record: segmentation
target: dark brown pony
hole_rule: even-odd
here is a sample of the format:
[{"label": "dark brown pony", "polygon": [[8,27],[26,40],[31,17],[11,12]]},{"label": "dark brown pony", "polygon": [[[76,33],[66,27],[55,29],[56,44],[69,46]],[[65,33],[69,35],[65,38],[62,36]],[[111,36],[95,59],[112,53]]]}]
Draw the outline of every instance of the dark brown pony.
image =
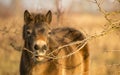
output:
[{"label": "dark brown pony", "polygon": [[[70,56],[65,58],[54,59],[52,58],[61,57],[67,55],[77,50],[77,49],[80,45],[79,44],[66,47],[56,51],[53,50],[57,49],[60,46],[62,46],[73,42],[80,41],[85,39],[84,35],[79,31],[75,29],[67,27],[52,29],[50,28],[50,24],[52,20],[52,15],[51,11],[48,11],[47,14],[43,14],[39,13],[38,14],[30,13],[26,10],[24,13],[24,21],[25,23],[23,29],[23,30],[24,48],[22,52],[21,60],[20,65],[20,75],[88,75],[89,57],[89,53],[87,45],[86,45],[78,52]],[[54,53],[50,54],[48,54],[52,52]]]}]

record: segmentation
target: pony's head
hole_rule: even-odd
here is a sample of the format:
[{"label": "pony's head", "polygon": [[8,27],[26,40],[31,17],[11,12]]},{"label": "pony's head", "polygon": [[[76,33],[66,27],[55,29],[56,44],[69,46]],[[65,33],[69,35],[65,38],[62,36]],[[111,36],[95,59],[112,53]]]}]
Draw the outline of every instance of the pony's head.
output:
[{"label": "pony's head", "polygon": [[35,55],[34,59],[38,61],[42,61],[44,59],[43,57],[39,57],[39,55],[44,55],[42,56],[46,55],[46,53],[48,49],[49,45],[48,47],[48,41],[50,40],[48,40],[50,28],[49,30],[49,24],[50,24],[52,19],[52,15],[51,11],[48,11],[47,14],[39,14],[41,13],[37,14],[34,14],[30,13],[26,10],[25,9],[24,16],[24,21],[25,23],[23,29],[23,38],[25,42],[25,47],[31,51],[35,53]]}]

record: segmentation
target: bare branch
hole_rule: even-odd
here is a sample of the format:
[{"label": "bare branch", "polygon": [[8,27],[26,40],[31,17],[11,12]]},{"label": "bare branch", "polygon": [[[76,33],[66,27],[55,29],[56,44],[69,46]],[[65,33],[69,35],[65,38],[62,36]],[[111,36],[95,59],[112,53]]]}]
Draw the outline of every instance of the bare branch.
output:
[{"label": "bare branch", "polygon": [[107,21],[111,24],[111,19],[108,18],[109,13],[105,11],[105,10],[101,8],[101,4],[103,3],[103,0],[100,1],[102,2],[98,2],[98,0],[94,0],[94,3],[97,4],[97,5],[99,9],[98,9],[104,16]]}]

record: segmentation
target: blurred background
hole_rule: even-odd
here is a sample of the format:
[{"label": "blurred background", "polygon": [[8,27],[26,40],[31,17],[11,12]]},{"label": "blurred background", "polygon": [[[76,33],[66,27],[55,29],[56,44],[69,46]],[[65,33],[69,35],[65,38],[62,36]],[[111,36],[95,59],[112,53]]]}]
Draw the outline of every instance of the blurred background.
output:
[{"label": "blurred background", "polygon": [[[67,26],[75,28],[83,32],[86,36],[90,36],[95,34],[99,34],[108,27],[109,27],[109,22],[106,18],[104,14],[100,11],[100,9],[104,10],[107,14],[107,18],[109,18],[111,22],[116,24],[116,21],[118,26],[120,26],[120,0],[98,0],[96,1],[100,4],[100,8],[99,9],[97,3],[95,3],[95,0],[0,0],[0,75],[19,75],[19,68],[21,52],[23,44],[24,43],[22,37],[22,28],[24,24],[23,18],[23,14],[26,9],[30,12],[45,13],[49,10],[51,10],[53,14],[53,19],[51,25],[51,27],[60,27]],[[103,36],[101,36],[91,40],[89,40],[88,45],[89,43],[90,59],[90,75],[120,75],[120,42],[120,28],[118,29],[114,29],[108,32]]]}]

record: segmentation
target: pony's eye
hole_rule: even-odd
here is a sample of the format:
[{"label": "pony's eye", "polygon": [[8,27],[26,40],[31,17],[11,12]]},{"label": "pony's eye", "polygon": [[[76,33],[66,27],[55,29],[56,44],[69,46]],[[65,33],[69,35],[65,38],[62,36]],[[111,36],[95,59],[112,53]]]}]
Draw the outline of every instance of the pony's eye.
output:
[{"label": "pony's eye", "polygon": [[29,37],[31,33],[31,30],[27,30],[26,32]]},{"label": "pony's eye", "polygon": [[38,31],[43,33],[45,30],[46,29],[41,29]]},{"label": "pony's eye", "polygon": [[49,36],[51,33],[50,29],[48,32]]}]

